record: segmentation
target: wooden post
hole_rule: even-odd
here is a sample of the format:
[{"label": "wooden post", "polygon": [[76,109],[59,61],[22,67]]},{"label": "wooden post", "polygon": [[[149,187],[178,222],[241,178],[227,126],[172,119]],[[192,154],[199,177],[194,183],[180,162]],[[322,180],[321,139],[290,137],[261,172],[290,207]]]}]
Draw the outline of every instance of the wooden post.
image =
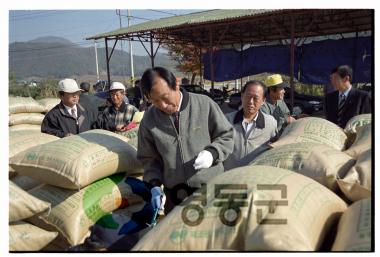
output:
[{"label": "wooden post", "polygon": [[213,97],[214,85],[214,71],[213,54],[213,42],[212,31],[210,27],[209,32],[210,48],[210,64],[211,74],[210,72],[211,78],[211,87],[212,91],[211,94]]},{"label": "wooden post", "polygon": [[295,64],[294,57],[295,46],[294,33],[294,17],[292,14],[291,19],[291,38],[290,57],[290,82],[291,92],[290,97],[291,97],[290,101],[291,107],[291,113],[293,112],[294,102],[294,88],[295,90],[294,83],[294,62]]},{"label": "wooden post", "polygon": [[153,44],[153,37],[151,33],[150,35],[150,45],[151,51],[150,55],[152,68],[154,68],[154,59]]}]

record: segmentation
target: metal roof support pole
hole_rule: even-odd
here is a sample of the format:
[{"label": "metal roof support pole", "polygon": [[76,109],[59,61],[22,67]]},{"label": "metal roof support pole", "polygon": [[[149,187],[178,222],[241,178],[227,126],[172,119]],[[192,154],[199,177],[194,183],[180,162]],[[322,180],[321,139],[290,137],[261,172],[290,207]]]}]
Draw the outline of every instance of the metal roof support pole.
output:
[{"label": "metal roof support pole", "polygon": [[202,87],[203,89],[204,87],[204,86],[202,78],[203,77],[202,70],[202,48],[200,44],[199,49],[200,49],[199,52],[199,63],[200,67],[199,68],[200,84]]},{"label": "metal roof support pole", "polygon": [[154,59],[155,55],[153,51],[153,37],[151,32],[150,37],[150,46],[151,50],[150,48],[151,52],[150,55],[152,68],[154,68]]},{"label": "metal roof support pole", "polygon": [[213,43],[212,30],[213,29],[209,28],[209,33],[210,49],[210,59],[211,79],[211,94],[213,97],[214,87],[214,70],[213,53]]},{"label": "metal roof support pole", "polygon": [[294,29],[294,17],[292,14],[291,19],[291,38],[290,57],[290,78],[291,96],[291,103],[290,101],[291,107],[291,112],[293,112],[294,102],[294,69],[295,63],[294,56],[295,48]]},{"label": "metal roof support pole", "polygon": [[109,61],[110,61],[109,59],[108,48],[108,41],[106,37],[105,40],[106,54],[106,58],[107,72],[108,84],[110,87],[110,81],[111,83],[110,76]]}]

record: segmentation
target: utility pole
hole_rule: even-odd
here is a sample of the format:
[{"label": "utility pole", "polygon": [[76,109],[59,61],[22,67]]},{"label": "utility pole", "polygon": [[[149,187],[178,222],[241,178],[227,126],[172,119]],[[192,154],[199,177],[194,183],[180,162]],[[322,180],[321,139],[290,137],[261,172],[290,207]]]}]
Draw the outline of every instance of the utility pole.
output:
[{"label": "utility pole", "polygon": [[96,40],[94,40],[95,57],[96,63],[97,80],[97,83],[100,79],[99,74],[98,62],[97,49]]},{"label": "utility pole", "polygon": [[[132,42],[130,38],[129,43],[130,60],[131,76],[132,85],[134,85],[134,72],[133,55]],[[128,27],[130,27],[131,23],[131,18],[132,18],[130,13],[130,9],[128,9]]]},{"label": "utility pole", "polygon": [[[121,11],[120,9],[116,9],[116,13],[119,17],[119,24],[121,30],[122,27],[122,23],[121,18],[122,14],[121,16]],[[120,40],[121,54],[122,56],[123,54],[123,44],[122,42],[124,41]],[[123,68],[123,75],[125,75],[124,70]],[[125,67],[124,67],[125,69],[127,68]],[[125,80],[125,77],[124,78]]]}]

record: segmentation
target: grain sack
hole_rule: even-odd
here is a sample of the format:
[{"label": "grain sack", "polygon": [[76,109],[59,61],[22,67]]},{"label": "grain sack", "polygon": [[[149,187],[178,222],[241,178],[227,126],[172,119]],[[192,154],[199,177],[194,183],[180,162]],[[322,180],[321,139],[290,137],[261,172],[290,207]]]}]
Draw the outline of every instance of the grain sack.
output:
[{"label": "grain sack", "polygon": [[128,144],[128,139],[109,131],[103,130],[92,130],[80,134],[60,139],[40,146],[36,146],[16,155],[10,159],[10,166],[20,174],[28,176],[44,183],[70,189],[76,189],[84,187],[97,180],[118,172],[126,172],[129,174],[144,173],[141,164],[136,158],[137,150]]},{"label": "grain sack", "polygon": [[331,251],[372,251],[371,238],[372,240],[371,233],[372,228],[371,219],[371,198],[370,198],[353,203],[345,212],[344,212],[339,222],[337,235],[334,243]]},{"label": "grain sack", "polygon": [[276,142],[269,144],[273,147],[294,143],[309,142],[328,145],[338,150],[344,150],[345,144],[347,137],[341,128],[331,122],[321,118],[312,117],[308,117],[297,120],[287,125],[280,137]]},{"label": "grain sack", "polygon": [[15,114],[11,114],[9,117],[9,125],[11,126],[15,125],[24,124],[41,125],[43,120],[45,116],[43,114],[39,113],[19,113]]},{"label": "grain sack", "polygon": [[17,154],[34,146],[40,145],[57,140],[60,138],[58,137],[44,133],[42,133],[39,131],[27,131],[23,130],[21,131],[10,131],[9,134],[9,157],[12,157]]},{"label": "grain sack", "polygon": [[30,224],[23,222],[17,222],[9,225],[9,251],[38,251],[47,245],[56,237],[58,233],[54,232],[50,232],[34,226]]},{"label": "grain sack", "polygon": [[254,159],[249,165],[258,165],[271,166],[291,170],[313,179],[325,186],[334,191],[337,189],[337,185],[336,181],[338,177],[342,177],[346,175],[349,169],[355,164],[355,160],[346,154],[329,146],[312,143],[296,143],[294,144],[282,145],[263,153]]},{"label": "grain sack", "polygon": [[32,223],[45,229],[50,230],[52,226],[63,235],[71,246],[82,243],[89,231],[90,227],[96,223],[102,216],[119,208],[122,208],[142,201],[142,198],[132,193],[131,187],[126,183],[124,174],[116,174],[98,181],[84,188],[79,191],[60,188],[48,185],[44,185],[30,190],[29,193],[40,199],[51,203],[52,207],[50,213],[39,216],[42,221],[51,226],[45,226],[34,219],[28,220]]},{"label": "grain sack", "polygon": [[173,209],[161,222],[142,238],[132,250],[137,251],[201,251],[215,249],[219,249],[243,251],[311,251],[318,250],[326,232],[339,216],[346,208],[346,204],[331,191],[311,179],[291,171],[273,167],[261,166],[247,166],[234,169],[215,177],[181,204]]},{"label": "grain sack", "polygon": [[344,178],[338,180],[338,184],[340,189],[344,194],[347,198],[354,202],[363,199],[367,198],[371,196],[371,190],[372,180],[371,173],[372,169],[371,164],[371,150],[368,150],[360,155],[354,167],[352,167]]},{"label": "grain sack", "polygon": [[356,134],[357,132],[357,128],[363,126],[367,124],[371,124],[372,120],[372,114],[361,114],[351,118],[347,123],[345,127],[344,132],[347,134]]},{"label": "grain sack", "polygon": [[44,112],[46,113],[48,112],[58,104],[59,104],[61,100],[58,98],[46,98],[38,100],[38,104],[39,102],[44,108]]},{"label": "grain sack", "polygon": [[9,126],[9,130],[10,132],[17,131],[21,131],[25,130],[30,131],[36,131],[41,132],[41,125],[24,124],[18,124],[20,125]]},{"label": "grain sack", "polygon": [[357,132],[356,137],[354,143],[344,152],[356,159],[364,152],[372,148],[372,144],[371,140],[372,136],[371,124],[368,124],[357,128]]},{"label": "grain sack", "polygon": [[17,186],[11,181],[9,181],[9,221],[11,222],[20,220],[28,218],[36,214],[49,210],[51,204],[47,201],[40,200],[30,194]]},{"label": "grain sack", "polygon": [[139,124],[136,124],[138,125],[134,128],[124,132],[117,132],[118,134],[123,136],[127,138],[128,138],[128,143],[136,149],[137,149],[138,137]]},{"label": "grain sack", "polygon": [[27,176],[16,175],[16,176],[11,179],[12,182],[19,187],[24,190],[27,191],[38,186],[42,184],[42,183],[31,178]]},{"label": "grain sack", "polygon": [[40,113],[44,112],[45,108],[35,100],[31,97],[9,97],[9,114],[24,113]]}]

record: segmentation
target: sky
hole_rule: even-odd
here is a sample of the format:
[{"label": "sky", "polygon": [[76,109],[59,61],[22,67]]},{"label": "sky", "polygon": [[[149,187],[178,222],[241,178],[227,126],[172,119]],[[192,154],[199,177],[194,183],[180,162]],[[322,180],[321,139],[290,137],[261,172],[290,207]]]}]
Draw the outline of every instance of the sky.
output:
[{"label": "sky", "polygon": [[[120,28],[120,21],[119,17],[116,13],[117,9],[109,10],[72,10],[74,9],[60,10],[55,9],[47,10],[26,10],[9,10],[9,43],[16,42],[25,42],[39,37],[50,36],[62,37],[67,39],[84,47],[94,46],[94,42],[84,39],[88,37]],[[147,9],[143,10],[139,9],[130,9],[130,23],[131,25],[152,20],[195,12],[203,11],[199,9]],[[133,42],[133,53],[136,55],[147,55],[140,42]],[[128,27],[127,9],[119,9],[121,16],[121,21],[122,27]],[[97,47],[104,47],[104,40],[98,40]],[[123,42],[123,50],[129,51],[128,46]],[[121,49],[121,45],[119,42],[116,48]]]}]

